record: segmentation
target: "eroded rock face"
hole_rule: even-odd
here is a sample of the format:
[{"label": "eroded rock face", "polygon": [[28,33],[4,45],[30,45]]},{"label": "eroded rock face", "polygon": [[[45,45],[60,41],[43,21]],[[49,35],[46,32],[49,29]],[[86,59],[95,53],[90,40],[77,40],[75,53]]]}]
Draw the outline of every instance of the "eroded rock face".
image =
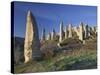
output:
[{"label": "eroded rock face", "polygon": [[86,25],[84,30],[85,32],[85,36],[84,34],[85,39],[88,38],[88,31],[89,33],[88,29],[88,25]]},{"label": "eroded rock face", "polygon": [[62,42],[63,38],[63,22],[61,22],[60,25],[60,31],[59,38],[59,42]]},{"label": "eroded rock face", "polygon": [[51,37],[53,41],[56,37],[56,33],[54,28],[52,32],[52,37]]},{"label": "eroded rock face", "polygon": [[72,36],[72,26],[73,25],[69,24],[69,29],[68,27],[69,32],[69,36],[67,37],[71,38]]},{"label": "eroded rock face", "polygon": [[47,40],[51,40],[51,34],[50,32],[47,36]]},{"label": "eroded rock face", "polygon": [[82,41],[83,41],[83,24],[82,21],[79,27],[80,29],[79,39]]},{"label": "eroded rock face", "polygon": [[31,12],[32,11],[28,11],[27,18],[26,29],[26,33],[24,47],[24,51],[25,63],[30,62],[28,61],[35,60],[36,58],[40,58],[41,57],[40,44],[38,30],[37,25],[34,17]]}]

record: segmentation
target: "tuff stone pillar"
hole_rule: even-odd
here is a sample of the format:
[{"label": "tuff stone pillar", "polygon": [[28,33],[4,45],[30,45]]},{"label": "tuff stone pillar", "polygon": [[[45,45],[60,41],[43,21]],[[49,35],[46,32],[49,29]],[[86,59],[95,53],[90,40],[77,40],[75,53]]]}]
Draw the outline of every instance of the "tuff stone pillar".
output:
[{"label": "tuff stone pillar", "polygon": [[88,34],[89,30],[88,32],[88,25],[86,25],[84,30],[85,34],[85,36],[84,34],[85,38],[88,38],[89,35]]},{"label": "tuff stone pillar", "polygon": [[53,41],[55,39],[56,35],[55,29],[53,29],[52,33],[52,37],[51,37]]},{"label": "tuff stone pillar", "polygon": [[38,30],[37,25],[34,17],[31,12],[32,11],[28,11],[27,17],[26,30],[25,40],[24,47],[24,51],[25,63],[30,62],[28,61],[39,59],[41,57],[40,44]]},{"label": "tuff stone pillar", "polygon": [[73,25],[69,24],[69,28],[68,29],[69,33],[68,37],[71,38],[72,36],[72,26]]},{"label": "tuff stone pillar", "polygon": [[50,32],[47,36],[47,40],[51,40],[51,34]]},{"label": "tuff stone pillar", "polygon": [[62,42],[63,38],[63,22],[61,22],[60,25],[60,31],[59,38],[59,42]]},{"label": "tuff stone pillar", "polygon": [[83,41],[83,24],[82,21],[79,27],[80,32],[79,37],[80,40]]}]

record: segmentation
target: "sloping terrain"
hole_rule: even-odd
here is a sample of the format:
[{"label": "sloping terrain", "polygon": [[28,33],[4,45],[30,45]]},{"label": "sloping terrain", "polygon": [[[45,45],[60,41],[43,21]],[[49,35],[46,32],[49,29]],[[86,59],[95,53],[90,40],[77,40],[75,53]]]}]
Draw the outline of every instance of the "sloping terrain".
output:
[{"label": "sloping terrain", "polygon": [[[43,72],[58,71],[76,70],[87,69],[96,69],[97,67],[97,42],[95,38],[95,40],[91,40],[91,39],[86,41],[85,44],[83,44],[79,41],[77,40],[71,41],[72,39],[71,40],[70,38],[71,43],[68,41],[61,44],[65,44],[60,48],[58,48],[56,44],[58,42],[51,41],[53,42],[47,42],[43,44],[41,48],[44,49],[44,59],[40,61],[33,61],[26,64],[25,63],[19,64],[15,64],[15,73],[23,73],[38,72]],[[76,45],[76,44],[79,46],[78,48]],[[70,45],[74,44],[73,45],[73,46]],[[68,42],[70,43],[67,43]],[[68,48],[69,47],[71,48]]]}]

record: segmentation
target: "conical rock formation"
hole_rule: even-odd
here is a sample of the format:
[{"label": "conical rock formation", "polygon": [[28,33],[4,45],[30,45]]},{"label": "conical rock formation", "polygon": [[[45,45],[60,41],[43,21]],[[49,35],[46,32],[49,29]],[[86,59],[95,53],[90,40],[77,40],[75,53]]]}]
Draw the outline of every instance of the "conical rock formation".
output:
[{"label": "conical rock formation", "polygon": [[32,14],[31,11],[28,11],[27,17],[26,30],[25,42],[24,47],[24,51],[25,63],[26,63],[32,60],[37,60],[35,59],[41,58],[40,44],[38,30],[37,25],[35,19]]}]

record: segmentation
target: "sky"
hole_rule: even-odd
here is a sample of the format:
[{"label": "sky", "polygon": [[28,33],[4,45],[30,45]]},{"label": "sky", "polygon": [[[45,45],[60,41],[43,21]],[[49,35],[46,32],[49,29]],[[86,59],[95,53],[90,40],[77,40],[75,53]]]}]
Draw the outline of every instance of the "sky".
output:
[{"label": "sky", "polygon": [[51,33],[54,28],[56,32],[59,32],[60,28],[60,23],[62,20],[64,27],[65,28],[68,24],[72,24],[72,26],[79,26],[80,22],[84,22],[82,23],[87,24],[90,26],[96,26],[97,24],[97,7],[95,6],[84,6],[76,5],[60,4],[53,4],[41,3],[21,2],[14,2],[14,36],[21,37],[25,37],[26,25],[27,14],[28,10],[30,10],[34,16],[36,20],[38,27],[39,32],[39,36],[40,38],[42,33],[43,28],[45,28],[46,34],[47,35],[50,31]]}]

